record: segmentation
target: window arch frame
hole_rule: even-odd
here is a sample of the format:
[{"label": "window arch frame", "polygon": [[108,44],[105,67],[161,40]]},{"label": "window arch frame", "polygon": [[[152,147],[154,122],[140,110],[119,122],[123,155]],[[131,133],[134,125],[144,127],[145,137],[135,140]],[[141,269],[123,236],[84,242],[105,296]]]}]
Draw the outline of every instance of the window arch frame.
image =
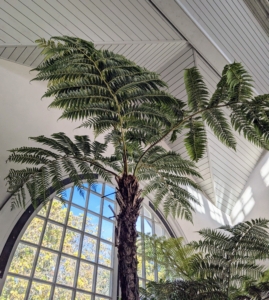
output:
[{"label": "window arch frame", "polygon": [[[2,252],[0,256],[0,295],[1,295],[8,273],[10,266],[16,250],[19,244],[24,233],[33,219],[37,216],[39,211],[42,207],[42,203],[39,201],[38,209],[34,209],[33,205],[31,203],[28,207],[22,214],[17,221],[6,242],[3,248]],[[149,199],[145,199],[143,205],[150,209],[153,214],[155,219],[157,218],[171,237],[176,237],[171,227],[160,211],[156,209]],[[113,261],[112,274],[118,278],[117,257],[116,249],[113,242]],[[115,295],[118,300],[119,288],[119,284],[118,279],[113,281],[111,297],[113,300]],[[68,178],[62,181],[63,186],[67,189],[74,186],[72,181]],[[53,188],[49,188],[46,193],[50,194],[50,203],[55,196],[55,191]],[[96,175],[96,180],[104,185],[105,181],[101,179]],[[116,213],[118,213],[118,205],[116,205]],[[97,238],[100,239],[99,235]]]}]

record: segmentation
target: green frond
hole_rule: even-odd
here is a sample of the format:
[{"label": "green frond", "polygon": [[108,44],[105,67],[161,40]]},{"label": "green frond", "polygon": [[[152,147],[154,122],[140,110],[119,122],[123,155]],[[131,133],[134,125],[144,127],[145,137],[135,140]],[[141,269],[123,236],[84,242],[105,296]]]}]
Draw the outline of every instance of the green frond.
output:
[{"label": "green frond", "polygon": [[199,120],[194,120],[191,118],[187,123],[185,126],[189,130],[186,134],[184,141],[185,146],[189,156],[192,160],[197,161],[201,158],[202,158],[206,150],[206,133],[203,122]]},{"label": "green frond", "polygon": [[217,138],[224,144],[228,147],[229,147],[235,150],[236,148],[236,141],[232,133],[231,128],[225,117],[223,112],[219,109],[215,108],[212,108],[212,109],[204,111],[202,114],[202,116],[204,120],[212,130]]},{"label": "green frond", "polygon": [[185,70],[184,75],[185,86],[186,88],[188,99],[188,105],[192,112],[198,111],[205,108],[207,106],[208,102],[208,98],[209,94],[207,88],[199,71],[197,67],[193,67]]},{"label": "green frond", "polygon": [[[38,76],[33,80],[48,80],[48,90],[43,97],[47,97],[56,96],[49,106],[65,110],[60,118],[67,118],[73,120],[83,120],[88,119],[85,125],[94,127],[97,134],[104,133],[105,128],[100,129],[101,119],[113,122],[113,127],[120,127],[123,123],[123,117],[126,124],[135,117],[124,109],[129,105],[131,108],[135,103],[138,108],[145,103],[155,105],[168,107],[178,101],[161,89],[167,86],[163,81],[160,80],[159,75],[144,69],[120,55],[104,50],[97,50],[92,43],[87,42],[77,38],[71,38],[66,37],[54,37],[47,41],[43,40],[39,40],[39,45],[42,49],[46,59],[34,70],[38,71]],[[159,121],[168,121],[159,117]],[[110,128],[107,124],[106,128]]]},{"label": "green frond", "polygon": [[11,204],[12,210],[16,207],[25,206],[25,190],[29,192],[32,202],[35,207],[41,203],[48,201],[50,196],[50,188],[53,188],[59,195],[64,191],[63,180],[67,177],[81,190],[83,181],[87,181],[91,186],[96,180],[96,173],[107,182],[111,182],[111,176],[118,174],[113,172],[113,166],[116,166],[115,171],[119,172],[119,167],[117,164],[109,163],[109,159],[105,158],[104,154],[108,146],[97,141],[91,142],[88,136],[75,136],[74,142],[62,132],[53,134],[50,138],[43,136],[31,138],[36,142],[45,146],[50,149],[46,149],[35,147],[24,147],[13,149],[8,161],[37,166],[32,168],[28,167],[21,170],[17,170],[11,169],[6,179],[8,186],[8,190],[12,195]]}]

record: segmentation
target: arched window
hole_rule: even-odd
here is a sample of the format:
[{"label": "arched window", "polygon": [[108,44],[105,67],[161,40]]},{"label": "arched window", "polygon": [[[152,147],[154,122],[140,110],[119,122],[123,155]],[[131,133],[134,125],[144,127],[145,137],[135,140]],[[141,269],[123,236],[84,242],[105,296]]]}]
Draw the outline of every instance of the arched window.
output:
[{"label": "arched window", "polygon": [[[115,196],[115,189],[107,184],[98,183],[90,188],[85,183],[83,195],[76,187],[65,189],[65,200],[63,204],[57,196],[44,207],[39,210],[32,220],[19,241],[10,265],[0,299],[18,300],[22,299],[59,299],[63,300],[70,299],[87,299],[96,300],[115,299],[117,291],[117,260],[114,245],[114,233],[115,223],[112,210],[117,211]],[[144,233],[162,235],[168,235],[166,230],[152,210],[144,206],[137,223],[137,230]],[[145,261],[143,249],[139,253],[139,271],[140,283],[144,286],[147,280],[156,280],[162,276],[162,270],[150,262]]]}]

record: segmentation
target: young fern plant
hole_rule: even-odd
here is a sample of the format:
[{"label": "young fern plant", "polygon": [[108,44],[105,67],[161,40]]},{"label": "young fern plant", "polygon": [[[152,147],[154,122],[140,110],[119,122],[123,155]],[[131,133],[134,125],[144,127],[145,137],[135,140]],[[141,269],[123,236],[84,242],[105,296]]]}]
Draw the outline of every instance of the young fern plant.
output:
[{"label": "young fern plant", "polygon": [[[173,281],[162,281],[158,283],[151,282],[148,286],[146,290],[141,289],[141,293],[145,300],[149,299],[162,300],[182,299],[193,300],[203,299],[212,300],[220,299],[225,300],[260,300],[267,299],[269,292],[269,286],[262,262],[269,258],[269,235],[268,231],[269,227],[269,221],[264,219],[258,219],[240,223],[234,226],[223,226],[215,230],[209,229],[204,229],[199,232],[202,238],[200,241],[184,245],[181,239],[149,237],[145,238],[146,252],[147,258],[167,268],[173,275]],[[154,246],[156,251],[152,250]]]},{"label": "young fern plant", "polygon": [[[163,203],[166,216],[170,212],[177,216],[191,220],[193,210],[189,201],[194,199],[183,187],[189,185],[196,189],[200,188],[191,178],[199,175],[195,168],[194,162],[202,158],[206,147],[206,139],[205,122],[209,125],[217,137],[228,147],[235,148],[236,143],[230,126],[222,110],[225,106],[231,110],[231,121],[234,129],[244,134],[247,139],[264,148],[268,149],[268,95],[253,98],[250,77],[240,64],[236,63],[226,66],[221,79],[213,96],[209,97],[207,89],[197,68],[192,68],[185,71],[185,82],[188,95],[188,104],[175,98],[165,90],[166,85],[158,75],[138,66],[124,57],[105,50],[97,50],[92,43],[77,38],[67,37],[54,37],[47,41],[43,39],[38,41],[38,46],[42,48],[45,59],[35,70],[39,73],[34,80],[48,81],[48,90],[43,97],[53,97],[50,107],[62,110],[61,118],[82,121],[81,126],[93,130],[95,136],[102,134],[106,137],[104,143],[92,142],[88,136],[75,136],[74,142],[64,133],[54,134],[50,137],[41,136],[33,138],[41,146],[37,147],[23,147],[12,150],[8,161],[28,164],[24,170],[11,170],[7,177],[9,190],[13,195],[11,199],[12,208],[24,205],[27,190],[35,207],[48,200],[48,190],[51,186],[60,194],[63,190],[62,180],[67,176],[80,188],[85,179],[90,185],[96,181],[96,174],[108,182],[115,180],[117,190],[116,199],[121,211],[117,216],[117,239],[119,262],[119,270],[122,299],[139,299],[138,287],[136,245],[137,234],[135,226],[143,199],[149,193],[156,195],[155,204]],[[184,143],[192,161],[185,160],[177,153],[165,150],[159,143],[169,135],[173,142],[184,128],[188,128]],[[104,155],[109,144],[114,146],[114,152],[109,156]],[[142,191],[139,185],[141,181],[145,185]]]}]

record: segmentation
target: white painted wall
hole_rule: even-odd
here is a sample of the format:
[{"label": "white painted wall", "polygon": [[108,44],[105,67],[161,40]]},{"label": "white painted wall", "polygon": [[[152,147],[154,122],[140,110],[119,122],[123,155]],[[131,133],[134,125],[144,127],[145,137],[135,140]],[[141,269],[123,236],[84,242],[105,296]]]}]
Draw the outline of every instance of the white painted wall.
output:
[{"label": "white painted wall", "polygon": [[239,199],[235,205],[231,215],[232,220],[235,224],[244,220],[249,220],[257,218],[265,218],[269,219],[269,153],[266,151],[257,164],[249,178],[241,195]]}]

